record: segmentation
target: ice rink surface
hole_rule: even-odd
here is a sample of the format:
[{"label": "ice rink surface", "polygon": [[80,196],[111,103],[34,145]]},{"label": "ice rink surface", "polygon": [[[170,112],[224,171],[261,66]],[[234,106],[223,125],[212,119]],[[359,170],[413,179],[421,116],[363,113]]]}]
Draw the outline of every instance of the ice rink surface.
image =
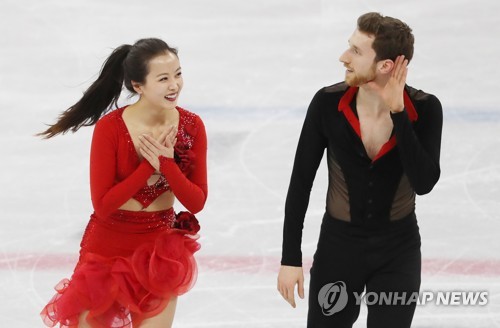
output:
[{"label": "ice rink surface", "polygon": [[[180,298],[174,327],[280,327],[305,327],[307,301],[300,300],[295,310],[283,301],[275,288],[279,266],[284,201],[301,124],[310,99],[319,88],[343,80],[343,67],[337,60],[346,47],[358,16],[372,10],[407,21],[416,36],[415,55],[410,66],[408,84],[438,96],[443,105],[444,121],[440,180],[431,194],[417,198],[417,211],[422,237],[423,266],[422,291],[488,291],[487,306],[418,306],[413,326],[419,328],[500,327],[500,132],[500,64],[500,2],[460,0],[361,1],[307,0],[117,1],[3,0],[0,13],[0,78],[1,86],[0,146],[2,151],[0,182],[0,327],[42,327],[38,313],[53,294],[53,286],[64,277],[69,277],[76,260],[81,236],[91,212],[88,177],[89,147],[92,127],[44,142],[32,136],[78,99],[94,78],[111,49],[144,37],[160,37],[179,49],[185,84],[179,105],[200,114],[206,124],[209,141],[209,198],[205,210],[197,216],[202,224],[198,282],[192,291]],[[303,242],[306,282],[323,212],[327,178],[326,169],[323,165],[317,175],[306,219]],[[365,327],[366,310],[364,306],[355,327]]]}]

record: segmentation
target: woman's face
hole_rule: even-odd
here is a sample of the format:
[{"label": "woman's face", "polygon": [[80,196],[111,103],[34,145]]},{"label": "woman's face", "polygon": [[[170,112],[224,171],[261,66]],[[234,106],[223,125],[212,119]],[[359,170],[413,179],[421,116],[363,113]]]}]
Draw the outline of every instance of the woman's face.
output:
[{"label": "woman's face", "polygon": [[143,84],[137,84],[134,86],[135,90],[140,94],[141,101],[145,101],[148,105],[158,109],[175,109],[179,95],[183,86],[183,79],[179,59],[175,54],[168,52],[153,58],[148,64],[149,72]]}]

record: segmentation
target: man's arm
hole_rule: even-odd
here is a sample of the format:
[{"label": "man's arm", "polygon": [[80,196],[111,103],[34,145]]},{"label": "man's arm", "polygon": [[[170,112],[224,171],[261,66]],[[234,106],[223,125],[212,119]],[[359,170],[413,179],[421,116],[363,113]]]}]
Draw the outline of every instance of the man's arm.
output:
[{"label": "man's arm", "polygon": [[318,167],[321,161],[327,141],[322,132],[321,125],[321,98],[324,91],[320,90],[313,99],[309,107],[302,129],[298,144],[285,206],[285,215],[283,235],[282,264],[278,277],[277,286],[278,290],[285,300],[295,307],[294,292],[296,284],[298,287],[298,294],[300,298],[304,298],[304,278],[302,266],[302,258],[301,245],[303,224],[309,201],[310,193],[316,173]]}]

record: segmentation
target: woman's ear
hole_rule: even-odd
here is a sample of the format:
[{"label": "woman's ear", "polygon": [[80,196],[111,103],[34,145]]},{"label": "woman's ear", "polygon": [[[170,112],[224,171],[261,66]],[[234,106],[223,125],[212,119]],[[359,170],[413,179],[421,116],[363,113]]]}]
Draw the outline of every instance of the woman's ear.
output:
[{"label": "woman's ear", "polygon": [[131,81],[132,86],[136,93],[140,95],[143,93],[142,89],[142,85],[140,83],[133,81]]}]

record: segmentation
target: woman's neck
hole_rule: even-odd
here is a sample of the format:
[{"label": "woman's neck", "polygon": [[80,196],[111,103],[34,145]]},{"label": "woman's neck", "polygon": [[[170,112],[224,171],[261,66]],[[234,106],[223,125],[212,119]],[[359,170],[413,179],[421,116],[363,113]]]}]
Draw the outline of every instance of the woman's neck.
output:
[{"label": "woman's neck", "polygon": [[158,108],[149,105],[143,101],[139,100],[139,101],[129,106],[129,112],[134,119],[139,121],[148,126],[154,127],[155,126],[161,126],[177,121],[179,116],[178,110],[176,108],[168,109],[162,108]]}]

